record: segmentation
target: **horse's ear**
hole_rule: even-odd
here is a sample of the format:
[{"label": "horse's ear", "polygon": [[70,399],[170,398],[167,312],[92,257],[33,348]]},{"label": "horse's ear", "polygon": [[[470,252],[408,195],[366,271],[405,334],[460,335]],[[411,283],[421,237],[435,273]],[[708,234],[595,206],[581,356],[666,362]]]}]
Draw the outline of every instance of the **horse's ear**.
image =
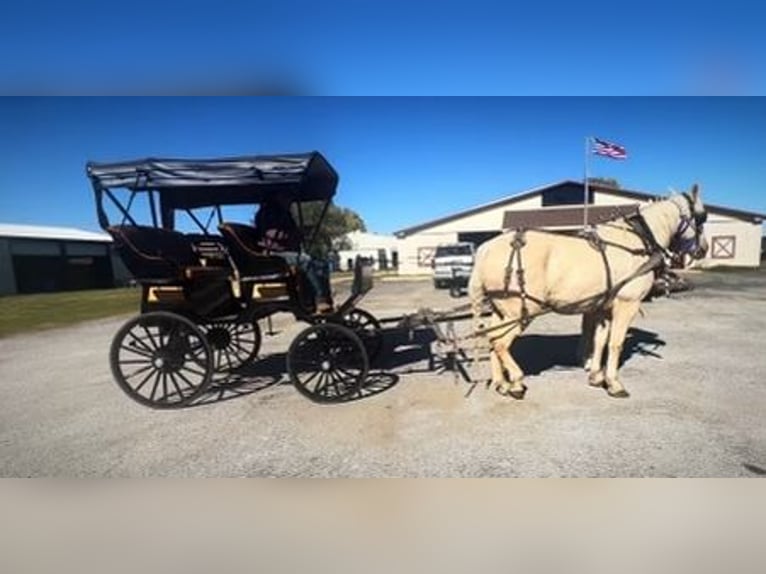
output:
[{"label": "horse's ear", "polygon": [[692,200],[696,203],[698,199],[699,195],[699,186],[696,182],[692,187],[691,194]]}]

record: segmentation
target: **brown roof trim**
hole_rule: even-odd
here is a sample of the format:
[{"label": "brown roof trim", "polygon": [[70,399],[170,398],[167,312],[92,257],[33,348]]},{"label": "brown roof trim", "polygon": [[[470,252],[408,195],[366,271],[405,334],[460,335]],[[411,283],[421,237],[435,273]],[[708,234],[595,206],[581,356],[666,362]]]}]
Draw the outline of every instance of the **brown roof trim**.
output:
[{"label": "brown roof trim", "polygon": [[[582,225],[584,216],[582,207],[573,206],[571,207],[550,207],[541,209],[505,211],[503,219],[503,229],[555,227],[569,227]],[[634,204],[598,206],[588,206],[588,220],[592,225],[615,219],[622,216],[637,212],[639,203]]]},{"label": "brown roof trim", "polygon": [[[458,212],[414,226],[395,231],[394,235],[401,238],[441,224],[446,223],[490,209],[496,208],[530,198],[549,189],[565,185],[572,185],[583,186],[582,181],[564,180],[559,182],[545,185],[508,197]],[[595,184],[588,186],[595,191],[605,192],[610,194],[641,201],[650,201],[662,199],[666,196],[633,190],[611,187]],[[766,214],[706,204],[707,212],[747,220],[753,223],[762,223],[766,218]],[[552,208],[544,208],[548,211]]]}]

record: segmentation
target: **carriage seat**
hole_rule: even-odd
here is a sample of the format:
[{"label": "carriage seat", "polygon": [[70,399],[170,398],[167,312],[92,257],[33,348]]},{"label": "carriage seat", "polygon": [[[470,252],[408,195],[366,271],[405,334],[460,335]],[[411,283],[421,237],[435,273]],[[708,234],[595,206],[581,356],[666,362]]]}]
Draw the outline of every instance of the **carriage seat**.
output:
[{"label": "carriage seat", "polygon": [[283,257],[267,254],[259,244],[256,229],[252,226],[236,223],[224,222],[219,225],[219,229],[229,249],[229,254],[240,272],[241,279],[245,281],[284,281],[291,277],[290,267]]},{"label": "carriage seat", "polygon": [[177,231],[145,226],[120,225],[107,227],[107,231],[113,238],[116,251],[128,269],[138,281],[150,281],[156,283],[174,283],[185,280],[195,280],[201,277],[220,277],[229,275],[226,269],[202,267],[199,258],[190,241],[185,235]]},{"label": "carriage seat", "polygon": [[190,242],[193,249],[202,265],[207,268],[213,267],[224,268],[230,272],[231,266],[226,245],[222,236],[216,235],[187,233],[185,235]]}]

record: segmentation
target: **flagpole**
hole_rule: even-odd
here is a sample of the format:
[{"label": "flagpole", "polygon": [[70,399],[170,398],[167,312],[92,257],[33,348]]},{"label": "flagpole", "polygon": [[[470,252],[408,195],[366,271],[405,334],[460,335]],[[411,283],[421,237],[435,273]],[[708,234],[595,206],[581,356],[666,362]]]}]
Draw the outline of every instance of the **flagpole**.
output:
[{"label": "flagpole", "polygon": [[590,142],[590,136],[586,136],[585,141],[584,175],[584,198],[583,221],[583,230],[587,229],[588,223],[589,184],[588,167],[589,146]]}]

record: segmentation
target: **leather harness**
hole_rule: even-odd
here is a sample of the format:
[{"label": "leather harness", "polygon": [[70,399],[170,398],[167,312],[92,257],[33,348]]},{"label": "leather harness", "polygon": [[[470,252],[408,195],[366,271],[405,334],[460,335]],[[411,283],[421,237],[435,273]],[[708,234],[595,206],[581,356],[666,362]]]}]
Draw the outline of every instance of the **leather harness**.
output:
[{"label": "leather harness", "polygon": [[[503,297],[518,296],[521,301],[521,317],[474,332],[471,336],[479,336],[506,326],[510,329],[519,324],[524,330],[533,319],[526,302],[531,301],[541,307],[543,311],[534,316],[541,315],[552,311],[563,312],[575,309],[585,303],[594,308],[603,307],[614,298],[621,288],[634,279],[650,271],[654,271],[657,276],[668,269],[669,251],[658,243],[642,214],[639,211],[623,218],[632,232],[640,238],[644,248],[637,249],[602,239],[595,228],[585,229],[579,236],[600,253],[606,269],[607,288],[604,292],[557,308],[527,292],[521,251],[526,244],[525,234],[528,229],[524,228],[517,229],[510,243],[511,249],[505,271],[503,291],[489,291],[485,290],[484,294],[496,314],[502,315],[492,299]],[[650,258],[626,278],[614,284],[606,252],[606,246],[618,248],[637,256],[646,256]],[[518,290],[510,288],[511,280],[515,269]],[[694,216],[694,221],[697,226],[704,222],[705,216]],[[691,197],[684,193],[693,214],[693,203]],[[504,335],[507,330],[489,339],[492,340]],[[533,229],[544,233],[556,233],[551,231],[540,229]]]}]

